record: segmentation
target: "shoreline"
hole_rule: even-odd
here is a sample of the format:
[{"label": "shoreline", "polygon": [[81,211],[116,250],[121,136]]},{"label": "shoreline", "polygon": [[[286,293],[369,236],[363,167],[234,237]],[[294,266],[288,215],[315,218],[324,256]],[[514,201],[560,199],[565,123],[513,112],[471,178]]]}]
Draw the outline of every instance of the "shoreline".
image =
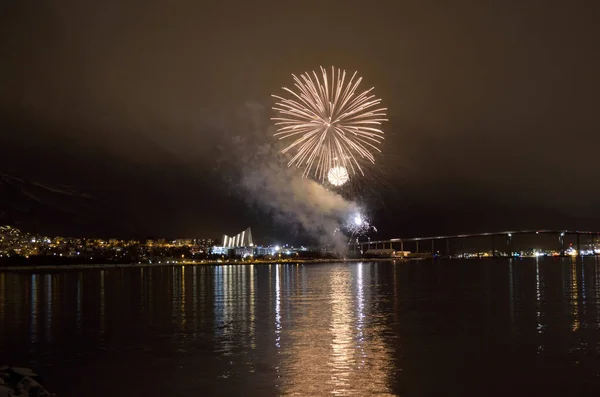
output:
[{"label": "shoreline", "polygon": [[195,266],[246,265],[262,265],[285,264],[317,264],[340,263],[373,262],[405,261],[419,258],[334,258],[330,259],[312,259],[300,260],[238,261],[196,261],[192,262],[162,263],[142,263],[100,264],[73,264],[57,265],[53,264],[45,265],[20,265],[0,266],[0,272],[13,272],[24,271],[47,270],[66,270],[89,269],[122,268],[170,267]]}]

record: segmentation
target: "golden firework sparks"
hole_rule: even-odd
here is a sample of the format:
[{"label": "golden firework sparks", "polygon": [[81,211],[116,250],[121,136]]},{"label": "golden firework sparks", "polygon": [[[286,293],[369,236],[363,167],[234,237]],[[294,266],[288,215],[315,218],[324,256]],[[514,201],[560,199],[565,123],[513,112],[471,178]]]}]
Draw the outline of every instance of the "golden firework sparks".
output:
[{"label": "golden firework sparks", "polygon": [[279,115],[272,119],[277,127],[276,136],[283,140],[294,139],[281,153],[296,151],[287,165],[304,168],[303,176],[311,175],[324,182],[330,170],[336,167],[343,167],[348,172],[364,174],[361,164],[365,161],[375,164],[374,151],[380,152],[378,146],[384,138],[380,127],[385,118],[387,108],[380,108],[381,100],[372,95],[373,87],[357,95],[357,90],[362,80],[355,72],[348,81],[346,71],[331,67],[331,80],[322,66],[320,79],[315,71],[297,76],[293,75],[296,91],[285,87],[283,89],[290,94],[290,98],[273,95],[278,101],[273,108]]}]

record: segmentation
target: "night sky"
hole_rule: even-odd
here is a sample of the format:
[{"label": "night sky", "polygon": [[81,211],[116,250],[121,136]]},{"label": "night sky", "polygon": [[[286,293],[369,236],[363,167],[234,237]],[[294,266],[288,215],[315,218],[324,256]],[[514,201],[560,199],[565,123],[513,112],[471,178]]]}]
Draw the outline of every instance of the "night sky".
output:
[{"label": "night sky", "polygon": [[497,1],[253,1],[140,1],[41,0],[6,3],[0,16],[0,223],[12,223],[30,231],[52,234],[140,237],[150,236],[211,237],[251,227],[261,243],[285,237],[286,226],[273,224],[268,215],[248,205],[223,164],[231,131],[243,131],[252,117],[268,126],[273,102],[270,95],[291,84],[291,74],[333,65],[360,73],[389,109],[383,153],[378,159],[379,177],[369,210],[381,237],[390,237],[527,228],[600,229],[600,188],[598,181],[600,62],[600,1],[509,0]]}]

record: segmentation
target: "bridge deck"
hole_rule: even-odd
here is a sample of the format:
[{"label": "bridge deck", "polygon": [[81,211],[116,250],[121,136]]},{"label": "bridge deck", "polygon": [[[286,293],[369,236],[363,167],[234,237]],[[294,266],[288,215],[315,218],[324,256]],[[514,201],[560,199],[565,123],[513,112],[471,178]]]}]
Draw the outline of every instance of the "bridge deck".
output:
[{"label": "bridge deck", "polygon": [[441,236],[420,237],[404,238],[395,238],[384,240],[365,242],[361,242],[358,244],[375,244],[380,243],[401,242],[420,241],[441,240],[463,238],[469,238],[490,236],[509,236],[521,234],[552,234],[575,235],[581,235],[600,236],[600,232],[582,231],[560,230],[546,230],[527,230],[507,231],[483,233],[465,234]]}]

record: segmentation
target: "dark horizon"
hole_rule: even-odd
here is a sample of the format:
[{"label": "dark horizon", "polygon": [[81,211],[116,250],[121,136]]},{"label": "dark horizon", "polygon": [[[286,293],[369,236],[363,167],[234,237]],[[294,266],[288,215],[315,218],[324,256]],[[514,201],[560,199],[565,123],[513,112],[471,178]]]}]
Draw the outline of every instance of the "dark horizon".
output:
[{"label": "dark horizon", "polygon": [[[333,65],[360,73],[364,87],[372,87],[389,110],[382,155],[377,158],[376,179],[355,197],[364,203],[380,238],[537,228],[598,230],[600,212],[595,157],[600,146],[600,120],[595,116],[600,88],[597,17],[600,4],[590,1],[512,1],[476,6],[469,2],[380,2],[376,8],[352,1],[337,5],[306,2],[299,9],[271,1],[231,6],[187,1],[144,3],[134,0],[117,4],[98,4],[86,0],[73,4],[60,1],[41,3],[34,9],[18,2],[8,5],[0,19],[0,50],[5,55],[0,67],[0,148],[0,221],[39,234],[127,238],[148,236],[215,237],[251,226],[257,239],[302,242],[308,238],[299,226],[274,222],[272,214],[250,203],[235,178],[235,155],[230,138],[260,128],[268,138],[272,103],[270,95],[291,84],[291,74]],[[329,25],[331,32],[303,27]]]}]

